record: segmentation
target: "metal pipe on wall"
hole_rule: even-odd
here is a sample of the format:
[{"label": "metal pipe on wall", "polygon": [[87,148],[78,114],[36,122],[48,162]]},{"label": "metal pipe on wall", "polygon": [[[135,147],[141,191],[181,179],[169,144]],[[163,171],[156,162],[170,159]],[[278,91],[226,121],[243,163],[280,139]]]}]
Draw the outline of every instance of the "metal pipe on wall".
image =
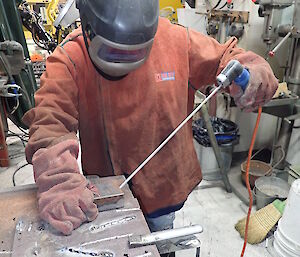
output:
[{"label": "metal pipe on wall", "polygon": [[290,75],[288,79],[288,85],[290,90],[299,95],[300,95],[300,41],[297,37],[295,40],[294,38],[294,48],[292,52],[292,64],[290,70]]}]

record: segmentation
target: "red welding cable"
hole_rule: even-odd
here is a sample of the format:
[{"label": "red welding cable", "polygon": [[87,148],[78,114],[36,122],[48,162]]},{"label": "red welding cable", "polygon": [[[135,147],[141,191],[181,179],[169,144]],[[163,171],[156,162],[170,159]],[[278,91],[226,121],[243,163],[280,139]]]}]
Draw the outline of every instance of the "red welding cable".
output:
[{"label": "red welding cable", "polygon": [[259,106],[257,118],[251,141],[250,147],[249,149],[247,162],[246,169],[246,184],[249,196],[249,206],[246,224],[245,231],[244,243],[243,248],[241,253],[241,257],[243,257],[245,252],[247,243],[248,229],[251,212],[253,203],[253,197],[251,189],[249,180],[249,176],[250,162],[255,141],[258,129],[262,111],[262,108],[260,107]]}]

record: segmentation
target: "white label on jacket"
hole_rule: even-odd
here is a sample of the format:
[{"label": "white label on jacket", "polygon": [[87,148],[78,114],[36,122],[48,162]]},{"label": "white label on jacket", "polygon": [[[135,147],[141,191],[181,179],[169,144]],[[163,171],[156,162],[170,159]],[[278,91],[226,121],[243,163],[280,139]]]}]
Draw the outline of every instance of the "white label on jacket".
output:
[{"label": "white label on jacket", "polygon": [[175,71],[170,71],[172,72],[167,72],[157,73],[155,74],[155,78],[156,82],[170,81],[175,80]]}]

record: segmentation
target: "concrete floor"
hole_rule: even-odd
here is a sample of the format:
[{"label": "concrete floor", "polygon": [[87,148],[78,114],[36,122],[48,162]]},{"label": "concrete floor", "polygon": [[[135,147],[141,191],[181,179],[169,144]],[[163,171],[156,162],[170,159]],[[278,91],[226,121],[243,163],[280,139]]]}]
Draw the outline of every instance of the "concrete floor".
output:
[{"label": "concrete floor", "polygon": [[[204,232],[198,236],[202,242],[201,253],[201,257],[230,257],[239,256],[243,246],[243,242],[238,233],[234,228],[235,223],[246,215],[247,211],[247,206],[232,193],[226,193],[221,182],[212,182],[202,181],[200,185],[191,193],[187,201],[182,209],[176,213],[175,227],[180,227],[193,224],[199,224],[204,228]],[[11,187],[13,186],[12,179],[13,174],[16,169],[25,163],[24,150],[23,146],[18,138],[9,138],[8,141],[11,164],[10,168],[0,168],[0,189]],[[30,165],[23,168],[16,174],[15,178],[16,186],[21,185],[34,183],[32,170],[32,166]],[[265,243],[256,246],[248,245],[246,252],[245,257],[270,257],[265,247]],[[178,252],[176,256],[183,256],[190,257],[195,256],[195,250],[190,250],[183,252]]]}]

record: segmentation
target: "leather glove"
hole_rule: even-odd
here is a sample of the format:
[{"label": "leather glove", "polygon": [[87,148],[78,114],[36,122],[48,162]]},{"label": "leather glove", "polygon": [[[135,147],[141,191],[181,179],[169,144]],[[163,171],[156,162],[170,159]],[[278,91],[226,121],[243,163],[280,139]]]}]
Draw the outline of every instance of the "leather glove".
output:
[{"label": "leather glove", "polygon": [[244,93],[241,88],[233,83],[230,87],[230,93],[238,107],[248,112],[254,111],[260,106],[262,106],[266,103],[271,100],[276,91],[278,87],[278,81],[274,75],[272,70],[269,64],[261,57],[251,52],[247,52],[240,55],[238,59],[243,66],[249,70],[250,74],[250,78],[249,83]]},{"label": "leather glove", "polygon": [[89,184],[83,175],[79,173],[79,168],[77,162],[79,148],[76,140],[66,140],[48,149],[39,149],[33,156],[32,161],[34,173],[34,177],[38,188],[37,196],[39,212],[41,218],[49,223],[56,229],[66,235],[72,234],[72,230],[80,226],[83,222],[94,220],[97,216],[98,212],[96,204],[93,203],[93,194],[94,188],[89,189]]}]

